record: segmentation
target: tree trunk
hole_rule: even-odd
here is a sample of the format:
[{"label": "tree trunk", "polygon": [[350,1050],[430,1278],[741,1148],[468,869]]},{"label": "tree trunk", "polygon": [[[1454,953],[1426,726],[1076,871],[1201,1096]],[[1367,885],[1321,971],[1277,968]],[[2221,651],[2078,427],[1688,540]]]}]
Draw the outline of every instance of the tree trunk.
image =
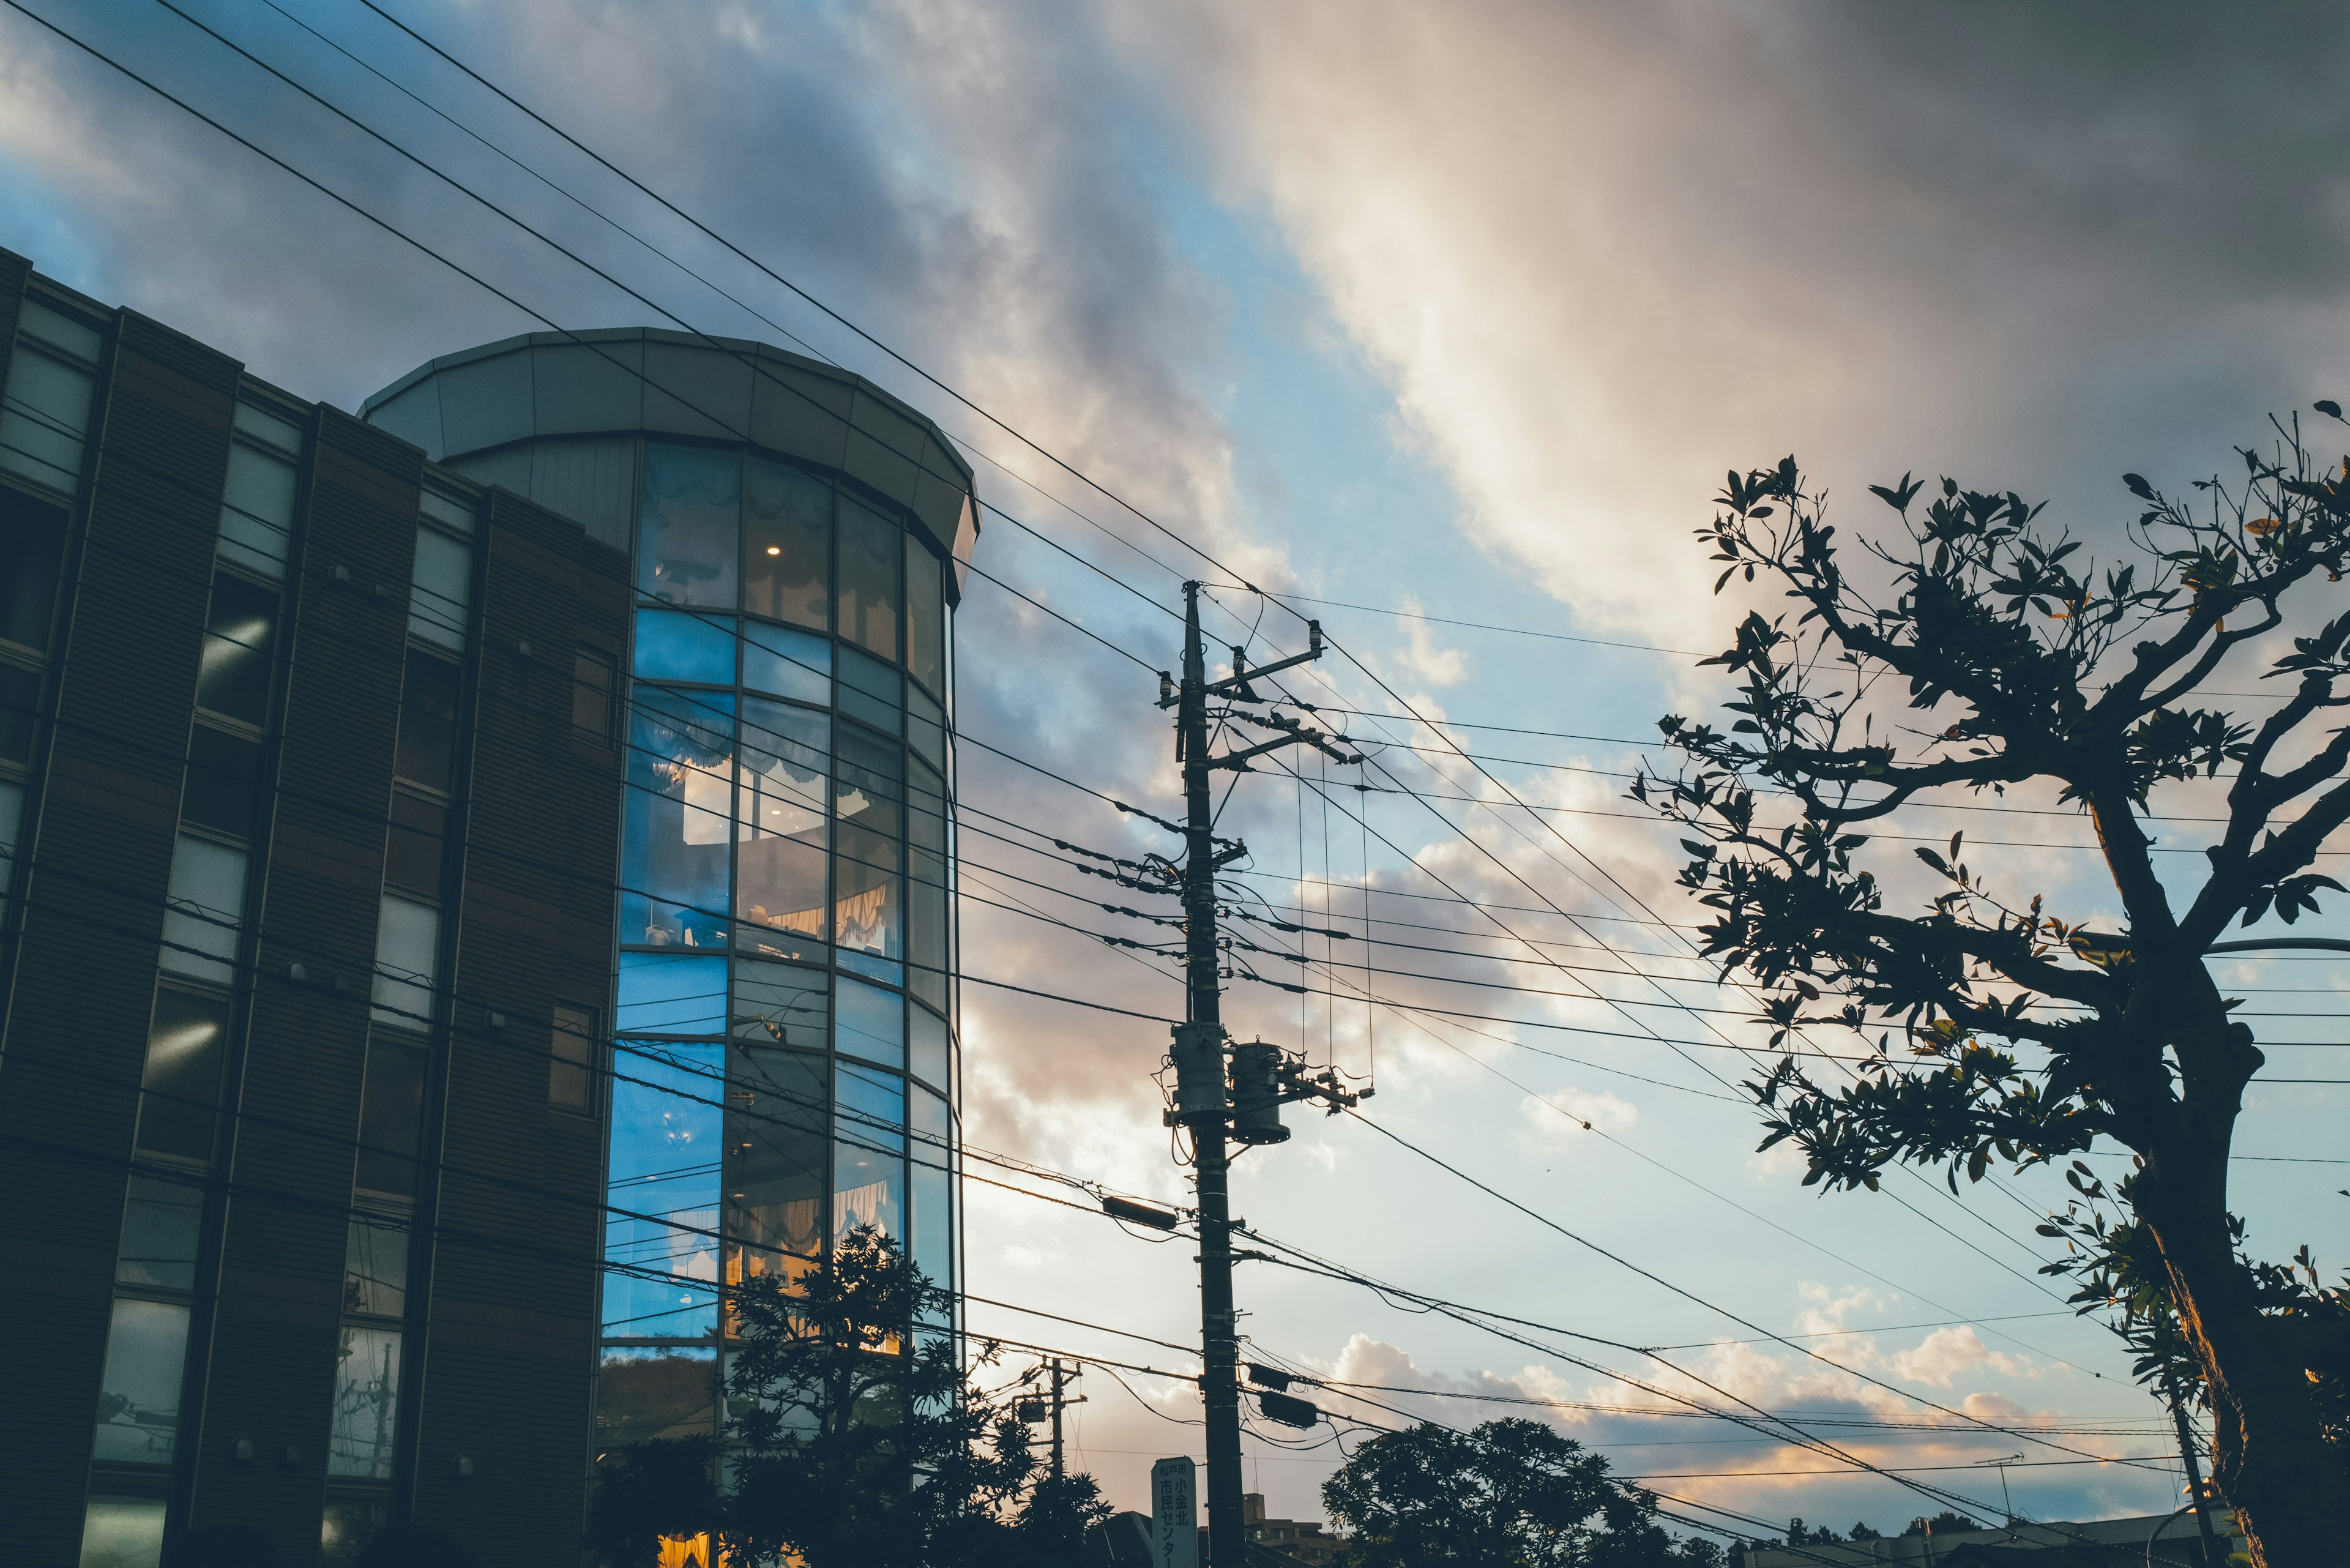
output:
[{"label": "tree trunk", "polygon": [[2182,1326],[2202,1368],[2216,1417],[2213,1480],[2239,1511],[2256,1568],[2337,1568],[2350,1558],[2350,1503],[2341,1462],[2326,1445],[2307,1372],[2288,1351],[2286,1341],[2258,1310],[2248,1272],[2232,1252],[2220,1180],[2179,1180],[2178,1173],[2151,1161],[2136,1204],[2165,1260]]}]

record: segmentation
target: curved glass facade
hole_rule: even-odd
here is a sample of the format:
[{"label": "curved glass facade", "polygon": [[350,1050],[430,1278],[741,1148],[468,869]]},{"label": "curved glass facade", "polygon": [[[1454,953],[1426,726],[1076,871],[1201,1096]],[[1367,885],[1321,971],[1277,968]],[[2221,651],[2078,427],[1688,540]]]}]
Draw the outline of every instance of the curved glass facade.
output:
[{"label": "curved glass facade", "polygon": [[907,513],[845,478],[743,448],[647,441],[638,466],[632,697],[625,721],[629,777],[619,914],[598,1445],[714,1428],[719,1418],[723,1282],[803,1270],[848,1229],[870,1224],[899,1239],[941,1285],[955,1286],[956,1028],[951,899],[951,570]]}]

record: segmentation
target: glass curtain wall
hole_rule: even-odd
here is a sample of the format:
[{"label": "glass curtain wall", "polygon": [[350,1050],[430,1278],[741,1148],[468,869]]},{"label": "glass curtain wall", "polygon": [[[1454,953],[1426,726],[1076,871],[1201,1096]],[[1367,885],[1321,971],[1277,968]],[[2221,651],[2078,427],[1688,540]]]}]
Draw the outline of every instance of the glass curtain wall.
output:
[{"label": "glass curtain wall", "polygon": [[942,562],[901,516],[829,477],[742,451],[648,442],[642,451],[632,691],[621,725],[628,751],[598,1444],[715,1429],[724,1286],[766,1273],[796,1274],[848,1230],[868,1224],[897,1239],[940,1285],[953,1287],[954,1023],[951,974],[949,626]]}]

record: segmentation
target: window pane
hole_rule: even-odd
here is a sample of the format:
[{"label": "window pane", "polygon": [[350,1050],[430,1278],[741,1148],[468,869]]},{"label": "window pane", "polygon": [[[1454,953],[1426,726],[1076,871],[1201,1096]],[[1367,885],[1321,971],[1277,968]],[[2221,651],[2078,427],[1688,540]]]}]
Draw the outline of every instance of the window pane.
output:
[{"label": "window pane", "polygon": [[294,464],[240,441],[232,444],[219,522],[219,553],[221,557],[273,580],[282,578],[288,556],[296,506],[297,471]]},{"label": "window pane", "polygon": [[895,664],[899,657],[900,530],[892,520],[843,495],[839,504],[839,634]]},{"label": "window pane", "polygon": [[258,726],[265,722],[271,679],[271,649],[278,604],[276,593],[224,573],[214,576],[206,632],[202,648],[197,690],[197,704],[215,712]]},{"label": "window pane", "polygon": [[720,1222],[722,1112],[712,1102],[720,1097],[723,1047],[710,1045],[628,1051],[621,1055],[613,1088],[609,1162],[606,1256],[611,1263],[669,1277],[646,1278],[618,1269],[607,1272],[604,1295],[607,1334],[632,1337],[703,1337],[716,1328],[716,1244],[712,1235]]},{"label": "window pane", "polygon": [[946,738],[943,710],[918,687],[909,687],[907,732],[915,751],[934,768],[943,771],[945,763]]},{"label": "window pane", "polygon": [[396,772],[402,777],[445,794],[452,789],[460,692],[460,672],[454,663],[412,648],[406,654],[395,763]]},{"label": "window pane", "polygon": [[629,785],[626,800],[620,930],[623,942],[723,948],[726,940],[733,782],[733,696],[725,693],[685,692],[649,688],[639,690],[630,722]]},{"label": "window pane", "polygon": [[472,571],[472,552],[468,545],[433,529],[419,527],[417,535],[408,627],[411,635],[460,652],[464,648]]},{"label": "window pane", "polygon": [[177,839],[171,868],[160,962],[165,970],[225,984],[232,981],[245,888],[247,856],[244,850],[184,835]]},{"label": "window pane", "polygon": [[192,727],[188,766],[182,806],[182,820],[232,836],[249,837],[253,833],[262,749],[257,742],[200,722]]},{"label": "window pane", "polygon": [[342,1311],[348,1314],[396,1318],[404,1314],[411,1238],[407,1227],[390,1220],[355,1213],[348,1221]]},{"label": "window pane", "polygon": [[905,1060],[904,1003],[898,994],[843,975],[838,981],[837,1047],[841,1053],[890,1067],[903,1067]]},{"label": "window pane", "polygon": [[613,742],[618,690],[617,662],[609,653],[582,645],[576,649],[573,722],[575,735],[598,745],[608,746]]},{"label": "window pane", "polygon": [[910,988],[918,997],[943,1010],[947,997],[949,877],[942,780],[918,764],[912,769],[909,793],[908,959]]},{"label": "window pane", "polygon": [[898,670],[849,648],[840,653],[838,702],[842,711],[894,737],[900,730],[899,707],[904,682]]},{"label": "window pane", "polygon": [[202,1160],[210,1158],[213,1149],[216,1100],[230,1014],[228,1001],[163,986],[157,989],[144,1070],[137,1142],[140,1150]]},{"label": "window pane", "polygon": [[650,443],[644,449],[645,485],[639,539],[639,587],[646,596],[676,605],[733,608],[736,603],[740,459],[735,452]]},{"label": "window pane", "polygon": [[93,1459],[103,1462],[167,1465],[173,1459],[190,1309],[186,1305],[120,1298],[113,1304],[99,1403]]},{"label": "window pane", "polygon": [[328,1475],[375,1480],[391,1479],[401,1335],[398,1330],[343,1325],[328,1454]]},{"label": "window pane", "polygon": [[416,1190],[417,1154],[421,1133],[428,1054],[421,1048],[377,1036],[369,1043],[362,1102],[356,1185],[370,1191],[403,1197],[412,1196]]},{"label": "window pane", "polygon": [[[604,1351],[598,1385],[596,1440],[599,1449],[682,1436],[711,1436],[714,1433],[716,1372],[714,1351],[686,1348],[615,1348]],[[633,1335],[634,1328],[617,1331]]]},{"label": "window pane", "polygon": [[385,876],[387,884],[436,896],[442,881],[443,837],[447,807],[439,803],[396,789],[391,797],[387,843]]},{"label": "window pane", "polygon": [[23,790],[21,785],[0,781],[0,899],[5,899],[12,886],[16,849],[22,829]]},{"label": "window pane", "polygon": [[831,705],[833,644],[828,639],[754,622],[743,623],[743,684],[748,687],[821,706]]},{"label": "window pane", "polygon": [[938,695],[944,694],[944,613],[941,563],[912,531],[905,535],[907,574],[907,667],[915,678]]},{"label": "window pane", "polygon": [[754,457],[748,458],[744,503],[745,568],[743,607],[747,610],[822,631],[829,630],[831,566],[831,485],[796,469]]},{"label": "window pane", "polygon": [[729,1282],[769,1272],[797,1273],[822,1250],[821,1220],[829,1154],[825,1060],[785,1051],[737,1046],[730,1054],[726,1126],[726,1236],[737,1245],[730,1251]]},{"label": "window pane", "polygon": [[828,980],[823,971],[794,965],[755,961],[738,961],[733,967],[734,993],[730,1033],[736,1039],[788,1045],[822,1052],[828,1044]]},{"label": "window pane", "polygon": [[372,1017],[379,1022],[419,1031],[432,1027],[437,971],[440,910],[389,893],[381,900],[372,993]]},{"label": "window pane", "polygon": [[182,1291],[193,1289],[203,1199],[201,1190],[185,1184],[136,1174],[130,1179],[115,1277],[119,1284]]},{"label": "window pane", "polygon": [[585,1113],[595,1107],[595,1071],[601,1054],[596,1037],[594,1014],[585,1009],[559,1004],[553,1009],[548,1092],[550,1105],[560,1109]]},{"label": "window pane", "polygon": [[21,341],[12,358],[4,396],[0,396],[0,467],[70,495],[78,489],[96,379],[89,371],[44,353]]},{"label": "window pane", "polygon": [[953,1236],[951,1213],[951,1182],[948,1168],[951,1132],[946,1100],[917,1086],[910,1092],[914,1137],[910,1144],[911,1252],[914,1262],[933,1283],[951,1289]]},{"label": "window pane", "polygon": [[0,759],[21,763],[29,762],[34,742],[42,680],[38,672],[13,664],[0,663]]},{"label": "window pane", "polygon": [[689,612],[644,609],[637,612],[634,673],[640,679],[686,681],[719,685],[733,685],[735,668],[734,620],[729,617],[713,618]]},{"label": "window pane", "polygon": [[87,1503],[78,1568],[158,1568],[161,1559],[166,1505],[161,1498],[112,1498],[93,1496]]},{"label": "window pane", "polygon": [[835,905],[837,940],[842,947],[893,960],[902,958],[902,915],[899,892],[901,752],[895,743],[879,743],[844,732],[837,741],[837,775],[835,783],[837,829]]},{"label": "window pane", "polygon": [[[736,801],[738,848],[736,916],[747,925],[788,933],[816,942],[826,941],[827,806],[829,791],[829,720],[823,713],[747,698],[743,707],[743,741]],[[744,929],[737,937],[747,944],[754,939]]]},{"label": "window pane", "polygon": [[617,1031],[619,1034],[717,1035],[723,1032],[726,992],[726,962],[723,956],[696,957],[679,953],[623,952],[619,956]]},{"label": "window pane", "polygon": [[461,497],[443,493],[428,485],[420,491],[419,506],[421,515],[429,518],[457,535],[470,538],[476,532],[477,521],[473,504]]},{"label": "window pane", "polygon": [[903,1079],[844,1063],[839,1064],[836,1082],[834,1233],[836,1242],[858,1226],[868,1226],[903,1241],[904,1134],[905,1094]]},{"label": "window pane", "polygon": [[235,408],[233,427],[236,434],[289,458],[299,459],[303,449],[303,431],[297,425],[249,403],[240,401]]},{"label": "window pane", "polygon": [[49,642],[66,526],[66,513],[61,509],[13,490],[0,491],[0,638],[45,651]]},{"label": "window pane", "polygon": [[910,1072],[941,1089],[950,1087],[948,1068],[949,1055],[949,1032],[942,1017],[920,1006],[909,1010]]}]

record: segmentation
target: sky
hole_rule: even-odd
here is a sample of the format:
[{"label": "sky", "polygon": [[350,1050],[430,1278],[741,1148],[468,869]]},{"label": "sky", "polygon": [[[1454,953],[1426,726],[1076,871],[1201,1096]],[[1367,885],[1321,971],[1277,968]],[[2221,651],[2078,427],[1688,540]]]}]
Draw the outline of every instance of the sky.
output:
[{"label": "sky", "polygon": [[[1376,0],[1210,5],[386,0],[394,13],[897,352],[901,361],[699,235],[351,0],[173,3],[416,153],[407,161],[146,0],[24,0],[150,79],[141,87],[12,11],[0,16],[0,241],[51,276],[213,343],[281,387],[349,408],[428,358],[538,325],[455,266],[567,327],[681,323],[830,357],[901,394],[967,444],[991,517],[978,563],[1035,604],[974,576],[957,624],[962,734],[965,877],[968,973],[1164,1019],[1181,1006],[1165,971],[1047,919],[1149,940],[1133,892],[1076,875],[1048,838],[1126,857],[1174,846],[1087,791],[1172,814],[1179,784],[1153,671],[1177,660],[1181,581],[1206,578],[1210,638],[1264,660],[1304,645],[1296,607],[1324,619],[1332,651],[1290,687],[1380,750],[1382,768],[1243,776],[1220,824],[1253,846],[1243,879],[1290,919],[1378,935],[1316,939],[1385,999],[1484,1015],[1484,1022],[1370,1007],[1319,968],[1336,1000],[1234,982],[1227,1020],[1374,1084],[1359,1119],[1289,1112],[1295,1137],[1239,1162],[1235,1208],[1262,1234],[1362,1275],[1541,1324],[1514,1341],[1297,1269],[1244,1262],[1238,1286],[1253,1357],[1378,1389],[1341,1429],[1250,1437],[1249,1482],[1276,1515],[1317,1516],[1319,1481],[1375,1426],[1537,1413],[1668,1493],[1758,1516],[1892,1531],[1939,1502],[1722,1422],[1655,1414],[1665,1389],[1860,1425],[1820,1428],[1868,1461],[2041,1519],[2168,1511],[2177,1468],[2085,1462],[2177,1448],[2110,1333],[2068,1314],[2033,1224],[2064,1189],[2044,1171],[1947,1191],[1937,1174],[1822,1197],[1783,1149],[1758,1156],[1744,1002],[1692,960],[1672,840],[1621,797],[1664,712],[1702,713],[1728,693],[1690,657],[1719,648],[1743,602],[1715,599],[1695,541],[1723,474],[1797,455],[1848,531],[1887,524],[1866,488],[1911,472],[2028,495],[2109,560],[2131,505],[2120,472],[2177,489],[2343,383],[2350,111],[2334,81],[2350,21],[2323,6],[1409,4]],[[1160,1117],[1161,1023],[967,984],[965,1127],[970,1144],[1165,1202],[1185,1195]],[[1191,1251],[1003,1188],[970,1189],[966,1252],[973,1328],[1180,1374],[1199,1330]],[[2344,1161],[2342,1085],[2254,1084],[2232,1193],[2260,1253],[2350,1253]],[[1073,1417],[1074,1457],[1135,1508],[1153,1458],[1202,1450],[1196,1397],[1169,1377],[1094,1367]],[[2113,915],[2082,820],[2034,800],[2039,815],[1904,817],[1921,836],[1966,828],[1977,867],[2085,919]],[[2339,968],[2309,961],[2236,965],[2278,1077],[2338,1078]],[[385,221],[378,226],[156,96],[171,92]],[[1398,782],[1420,794],[1529,801],[1543,814],[1355,790]],[[1411,945],[1522,957],[1535,937],[1557,962],[1466,963]],[[1888,886],[1927,892],[1892,846]]]}]

